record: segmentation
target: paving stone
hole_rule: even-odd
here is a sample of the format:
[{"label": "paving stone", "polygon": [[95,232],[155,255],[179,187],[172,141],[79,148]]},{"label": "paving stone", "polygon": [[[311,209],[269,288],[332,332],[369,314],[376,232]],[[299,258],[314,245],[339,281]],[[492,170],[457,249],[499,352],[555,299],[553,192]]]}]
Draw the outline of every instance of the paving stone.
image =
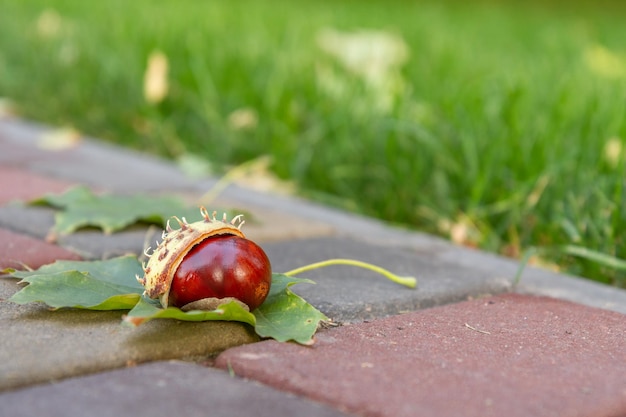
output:
[{"label": "paving stone", "polygon": [[455,246],[437,250],[436,257],[442,262],[455,264],[463,268],[469,268],[482,271],[487,274],[497,274],[507,279],[514,284],[512,290],[518,293],[527,294],[542,295],[571,301],[594,307],[615,311],[626,314],[626,290],[581,278],[536,267],[526,266],[523,270],[518,283],[514,281],[520,266],[518,261],[482,251]]},{"label": "paving stone", "polygon": [[543,295],[579,303],[584,305],[596,307],[626,314],[626,290],[598,283],[578,277],[538,270],[534,273],[523,277],[519,285],[516,286],[515,291],[521,294]]},{"label": "paving stone", "polygon": [[258,206],[251,203],[219,195],[207,202],[201,191],[192,192],[176,193],[189,207],[205,206],[209,212],[216,211],[218,218],[225,211],[238,214],[243,214],[245,224],[242,229],[247,237],[259,243],[335,235],[336,231],[335,227],[326,222],[319,220],[313,220],[282,209],[279,204]]},{"label": "paving stone", "polygon": [[22,200],[27,201],[38,197],[46,193],[59,193],[64,191],[76,183],[58,180],[34,174],[28,171],[14,167],[8,166],[0,166],[0,205],[15,200]]},{"label": "paving stone", "polygon": [[475,416],[609,416],[626,415],[626,315],[549,298],[509,294],[460,303],[318,332],[316,344],[311,347],[268,341],[228,350],[218,356],[215,364],[236,374],[364,416],[431,416],[452,415]]},{"label": "paving stone", "polygon": [[0,207],[0,226],[13,231],[21,233],[44,240],[45,240],[54,224],[54,215],[55,211],[52,208],[40,206],[31,206],[20,203],[11,203]]},{"label": "paving stone", "polygon": [[4,119],[0,118],[0,164],[16,166],[23,168],[29,168],[47,160],[51,158],[58,158],[62,162],[69,163],[69,159],[63,159],[63,153],[55,151],[48,150],[38,145],[38,141],[45,133],[51,130],[42,126],[38,126],[14,119]]},{"label": "paving stone", "polygon": [[268,243],[262,246],[269,256],[274,272],[283,272],[315,262],[333,258],[348,258],[370,262],[402,276],[415,276],[418,280],[417,289],[410,289],[396,284],[379,274],[361,268],[345,266],[328,267],[299,275],[314,280],[316,285],[299,284],[293,287],[294,292],[298,293],[334,320],[351,322],[371,319],[497,293],[510,290],[510,279],[497,273],[464,267],[439,260],[436,253],[420,253],[410,249],[374,245],[352,239],[339,237],[308,239],[286,242]]},{"label": "paving stone", "polygon": [[[242,229],[246,237],[258,243],[281,241],[328,236],[333,236],[336,230],[330,225],[321,221],[310,220],[290,213],[281,211],[276,207],[272,209],[255,207],[250,205],[244,207],[244,211],[250,213],[252,218],[247,218],[246,222]],[[218,207],[238,207],[242,204],[236,201],[218,198],[216,202],[218,203]]]},{"label": "paving stone", "polygon": [[[394,226],[388,222],[326,206],[294,196],[264,193],[249,189],[236,184],[231,184],[219,196],[227,201],[232,201],[243,208],[250,207],[257,209],[266,209],[279,210],[283,213],[288,213],[311,222],[323,223],[333,228],[336,235],[345,236],[375,244],[396,247],[410,247],[416,249],[432,251],[455,247],[449,241],[430,235]],[[199,189],[208,189],[213,182],[207,181],[206,183],[200,182]]]},{"label": "paving stone", "polygon": [[334,409],[287,393],[281,392],[255,382],[232,377],[226,372],[187,363],[173,361],[142,365],[78,378],[74,378],[50,385],[46,385],[0,394],[0,415],[16,417],[22,416],[79,417],[87,415],[96,417],[143,416],[157,417],[182,416],[188,417],[201,416],[221,417],[244,416],[266,417],[287,416],[316,417],[337,417],[346,415]]},{"label": "paving stone", "polygon": [[103,189],[123,190],[129,192],[168,189],[181,189],[192,188],[195,183],[174,166],[161,160],[127,149],[122,152],[115,146],[88,138],[82,138],[74,146],[59,150],[43,150],[40,144],[43,136],[50,133],[50,128],[16,120],[1,119],[0,124],[0,148],[4,156],[0,161],[10,158],[11,161],[40,174],[51,175],[57,178],[80,182]]},{"label": "paving stone", "polygon": [[158,227],[147,228],[138,226],[110,234],[104,234],[98,230],[89,230],[81,231],[65,236],[58,238],[58,244],[65,248],[75,251],[86,259],[107,259],[118,256],[126,255],[130,254],[138,257],[142,256],[143,250],[146,246],[155,245],[155,240],[161,240],[161,229]]},{"label": "paving stone", "polygon": [[194,358],[206,358],[230,347],[259,340],[252,329],[244,324],[232,322],[209,322],[195,323],[170,320],[154,320],[133,329],[120,324],[123,311],[104,312],[67,309],[52,311],[42,305],[36,304],[18,305],[6,300],[19,289],[15,279],[0,278],[0,333],[2,337],[2,348],[0,352],[0,391],[53,380],[125,366],[130,363],[169,359]]},{"label": "paving stone", "polygon": [[55,245],[24,235],[12,232],[6,229],[0,228],[0,270],[7,268],[22,269],[26,266],[35,269],[45,264],[53,262],[58,259],[76,260],[81,259],[79,255]]},{"label": "paving stone", "polygon": [[[129,254],[141,255],[146,244],[152,243],[161,236],[161,227],[132,226],[125,230],[107,235],[96,229],[85,229],[69,235],[57,237],[55,244],[67,250],[78,254],[84,259],[104,259]],[[20,204],[11,204],[0,207],[0,226],[41,240],[46,240],[54,224],[54,218],[55,210],[47,207],[27,206]]]}]

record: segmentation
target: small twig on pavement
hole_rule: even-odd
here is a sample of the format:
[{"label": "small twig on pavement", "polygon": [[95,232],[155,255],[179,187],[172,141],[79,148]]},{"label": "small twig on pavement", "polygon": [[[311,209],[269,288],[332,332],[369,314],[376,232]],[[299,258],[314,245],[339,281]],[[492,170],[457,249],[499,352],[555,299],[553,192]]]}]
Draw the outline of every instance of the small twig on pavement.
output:
[{"label": "small twig on pavement", "polygon": [[465,323],[465,327],[466,327],[477,332],[490,335],[491,333],[487,331],[481,330],[474,327],[473,327],[467,323]]}]

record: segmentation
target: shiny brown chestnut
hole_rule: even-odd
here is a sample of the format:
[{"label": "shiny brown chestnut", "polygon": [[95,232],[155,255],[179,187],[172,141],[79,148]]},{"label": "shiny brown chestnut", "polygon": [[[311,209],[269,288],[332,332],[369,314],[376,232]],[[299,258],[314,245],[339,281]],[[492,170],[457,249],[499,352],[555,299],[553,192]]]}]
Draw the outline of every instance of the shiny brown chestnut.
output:
[{"label": "shiny brown chestnut", "polygon": [[159,298],[163,307],[176,306],[185,310],[200,308],[214,309],[223,300],[235,299],[246,305],[252,311],[262,304],[269,292],[272,277],[270,261],[260,246],[245,237],[241,230],[243,223],[239,215],[228,223],[225,214],[221,221],[210,215],[203,206],[201,212],[203,220],[193,223],[187,223],[185,219],[174,218],[180,225],[179,229],[173,230],[168,224],[163,236],[163,240],[149,257],[148,261],[144,266],[144,276],[136,278],[145,288],[145,294],[151,298]]}]

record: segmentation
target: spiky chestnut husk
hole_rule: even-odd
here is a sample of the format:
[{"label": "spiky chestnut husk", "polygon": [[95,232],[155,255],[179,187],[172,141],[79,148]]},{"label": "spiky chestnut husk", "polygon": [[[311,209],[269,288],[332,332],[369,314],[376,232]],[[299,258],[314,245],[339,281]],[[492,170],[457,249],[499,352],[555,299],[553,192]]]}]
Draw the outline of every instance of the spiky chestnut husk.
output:
[{"label": "spiky chestnut husk", "polygon": [[[243,222],[240,215],[228,222],[225,213],[221,221],[216,219],[215,212],[210,217],[205,207],[200,208],[203,220],[192,223],[173,217],[179,223],[180,229],[173,230],[168,223],[163,234],[163,240],[150,255],[146,252],[149,261],[144,265],[144,276],[136,278],[145,288],[145,293],[149,298],[159,299],[163,307],[173,305],[185,309],[185,304],[192,306],[204,305],[198,301],[211,299],[206,305],[215,305],[216,298],[227,299],[234,297],[246,305],[252,310],[260,305],[267,296],[271,282],[271,268],[268,257],[258,245],[246,239],[241,229]],[[224,237],[229,237],[240,243],[235,249],[220,244]],[[205,252],[207,265],[203,265],[203,257],[197,255],[199,251]],[[250,261],[257,267],[249,268]],[[198,291],[197,298],[192,292]],[[187,290],[184,296],[181,289]],[[188,288],[180,287],[187,284]]]}]

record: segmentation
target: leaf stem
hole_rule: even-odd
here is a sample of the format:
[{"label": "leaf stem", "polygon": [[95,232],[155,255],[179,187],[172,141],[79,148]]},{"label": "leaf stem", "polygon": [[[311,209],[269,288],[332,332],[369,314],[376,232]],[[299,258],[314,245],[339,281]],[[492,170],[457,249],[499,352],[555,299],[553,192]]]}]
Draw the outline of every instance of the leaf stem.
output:
[{"label": "leaf stem", "polygon": [[346,265],[359,267],[373,271],[382,274],[390,280],[401,285],[411,288],[415,288],[417,283],[416,279],[413,277],[405,277],[399,276],[383,268],[366,262],[356,260],[336,258],[310,264],[284,273],[284,275],[293,276],[305,272],[323,267],[335,265]]}]

